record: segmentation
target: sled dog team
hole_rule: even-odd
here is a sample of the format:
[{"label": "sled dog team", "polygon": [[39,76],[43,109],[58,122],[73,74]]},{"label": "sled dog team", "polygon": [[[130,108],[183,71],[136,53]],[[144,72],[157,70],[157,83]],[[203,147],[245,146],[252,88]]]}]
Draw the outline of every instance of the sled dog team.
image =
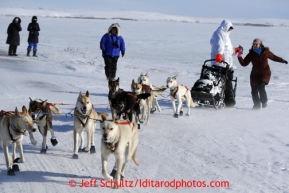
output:
[{"label": "sled dog team", "polygon": [[[157,100],[157,95],[162,94],[168,87],[170,90],[170,94],[174,111],[174,117],[178,117],[178,115],[183,115],[183,109],[182,104],[185,100],[188,108],[186,115],[190,115],[190,107],[195,107],[196,105],[192,100],[190,90],[185,86],[178,83],[176,77],[168,77],[166,86],[159,87],[153,86],[149,79],[148,74],[141,73],[137,83],[132,79],[131,87],[131,91],[125,91],[119,87],[119,78],[115,80],[109,79],[108,84],[109,89],[108,98],[111,110],[112,119],[108,121],[108,114],[97,112],[94,107],[88,91],[83,95],[81,90],[77,98],[74,110],[74,130],[73,134],[74,144],[74,148],[73,159],[79,159],[78,152],[86,152],[95,153],[94,134],[96,127],[96,121],[100,121],[100,128],[102,133],[101,146],[102,174],[105,180],[115,179],[118,184],[123,178],[128,163],[132,158],[136,165],[139,165],[136,157],[138,141],[138,129],[140,129],[140,123],[146,122],[149,125],[150,113],[156,110],[162,112]],[[40,153],[45,154],[48,148],[47,143],[47,132],[50,131],[51,135],[51,142],[53,146],[58,144],[52,124],[53,115],[60,116],[61,111],[55,107],[55,105],[39,99],[35,100],[30,99],[29,110],[24,105],[20,113],[16,107],[14,112],[0,111],[0,146],[3,147],[7,169],[7,175],[13,176],[19,169],[17,163],[22,163],[25,161],[22,144],[23,137],[28,131],[31,143],[36,146],[37,142],[32,135],[35,131],[34,122],[37,126],[39,131],[43,138]],[[114,154],[115,158],[115,164],[112,172],[108,175],[107,168],[107,159],[110,154]],[[8,147],[12,143],[13,151],[12,157],[9,156]],[[86,130],[87,136],[87,143],[84,142],[84,130]],[[16,145],[20,154],[20,159],[16,155]],[[178,100],[178,107],[175,106],[175,100]],[[139,117],[141,109],[143,116]],[[135,119],[135,124],[133,121],[133,115]],[[80,137],[80,146],[78,144]]]}]

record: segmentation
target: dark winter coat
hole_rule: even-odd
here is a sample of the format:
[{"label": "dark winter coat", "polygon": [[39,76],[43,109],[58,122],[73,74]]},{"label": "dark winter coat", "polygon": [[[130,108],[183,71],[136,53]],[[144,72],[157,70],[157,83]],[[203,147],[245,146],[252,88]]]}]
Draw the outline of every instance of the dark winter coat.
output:
[{"label": "dark winter coat", "polygon": [[[19,31],[23,30],[22,29],[21,26],[20,22],[21,24],[21,19],[19,17],[15,17],[12,22],[8,27],[7,32],[8,36],[7,39],[6,44],[8,44],[16,46],[20,45],[20,38]],[[18,18],[18,23],[15,22],[15,19]]]},{"label": "dark winter coat", "polygon": [[263,47],[262,51],[260,55],[253,51],[253,48],[250,49],[249,52],[244,59],[242,57],[238,57],[239,63],[243,66],[247,66],[251,61],[253,66],[252,69],[250,77],[250,81],[251,87],[255,86],[262,82],[264,82],[267,86],[269,83],[271,75],[271,71],[268,62],[268,58],[276,62],[284,63],[284,59],[281,58],[273,54],[267,47]]},{"label": "dark winter coat", "polygon": [[28,26],[27,30],[29,31],[28,42],[31,43],[38,43],[39,39],[38,39],[40,28],[38,23],[36,22],[38,21],[33,20],[32,21]]}]

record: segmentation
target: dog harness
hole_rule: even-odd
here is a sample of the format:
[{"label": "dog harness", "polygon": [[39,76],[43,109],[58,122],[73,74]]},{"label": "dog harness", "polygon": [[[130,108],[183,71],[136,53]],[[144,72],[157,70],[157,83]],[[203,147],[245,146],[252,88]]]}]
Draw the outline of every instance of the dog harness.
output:
[{"label": "dog harness", "polygon": [[[137,100],[136,99],[136,103],[139,103],[140,102],[139,98],[138,100],[137,97],[135,94],[127,93],[128,96],[132,96],[133,97],[137,99]],[[125,100],[125,102],[126,102],[126,101]]]},{"label": "dog harness", "polygon": [[143,84],[142,85],[142,86],[144,89],[146,93],[150,93],[152,89],[149,85]]},{"label": "dog harness", "polygon": [[134,94],[127,93],[127,95],[132,96],[135,98],[136,98],[138,97]]},{"label": "dog harness", "polygon": [[[171,91],[170,95],[174,98],[176,99],[176,97],[175,97],[178,90],[178,86],[177,85],[176,89],[175,89],[171,90]],[[189,90],[187,86],[181,85],[182,86],[183,86],[187,89],[185,90]],[[173,91],[175,90],[175,92]],[[184,96],[185,96],[185,95],[184,94]]]},{"label": "dog harness", "polygon": [[[40,120],[41,120],[46,117],[47,114],[51,114],[50,109],[50,105],[51,107],[52,103],[47,103],[47,105],[46,106],[41,108],[41,109],[37,114],[39,118],[37,119]],[[34,118],[34,122],[38,122],[35,120]],[[46,108],[47,110],[48,111],[45,110]],[[39,115],[42,114],[41,116]]]},{"label": "dog harness", "polygon": [[[20,136],[16,139],[13,138],[13,136],[10,131],[10,126],[11,128],[11,129],[18,133],[20,133],[20,135],[24,135],[26,131],[27,130],[22,131],[16,128],[15,127],[14,125],[10,124],[10,120],[9,119],[8,126],[8,132],[10,137],[13,142],[16,142],[20,137]],[[12,115],[12,112],[9,112],[1,110],[0,115],[0,116],[4,116],[9,117]]]},{"label": "dog harness", "polygon": [[114,152],[117,146],[119,141],[115,142],[117,143],[105,143],[107,147],[107,148],[111,150],[111,152]]},{"label": "dog harness", "polygon": [[[118,144],[119,140],[115,143],[106,143],[105,141],[105,146],[106,144],[107,148],[111,150],[111,152],[114,152]],[[132,123],[128,120],[120,122],[119,122],[116,124],[123,125],[129,125]],[[134,124],[132,124],[132,131],[134,128]]]},{"label": "dog harness", "polygon": [[[1,110],[0,115],[1,116],[11,116],[12,112],[8,112],[8,111]],[[13,113],[14,113],[14,112],[13,111]]]},{"label": "dog harness", "polygon": [[[8,129],[9,135],[12,141],[15,142],[20,138],[20,135],[24,135],[26,131],[27,130],[22,131],[16,128],[15,127],[14,125],[10,124],[10,121],[8,124]],[[11,129],[18,133],[19,133],[19,137],[16,139],[13,138],[13,136],[10,131],[10,126],[11,128]]]},{"label": "dog harness", "polygon": [[[117,124],[122,125],[130,125],[131,123],[129,120],[125,120],[127,121],[118,122]],[[132,123],[132,129],[133,131],[134,126]]]},{"label": "dog harness", "polygon": [[[77,116],[76,116],[80,122],[83,127],[85,127],[85,126],[89,119],[89,117],[92,111],[92,108],[88,115],[87,114],[85,115],[79,113],[81,112],[77,111],[76,111],[76,107],[75,110],[76,112],[78,112]],[[86,118],[85,124],[82,120],[83,119],[85,119]],[[80,116],[78,115],[80,114]]]},{"label": "dog harness", "polygon": [[[127,101],[125,98],[124,102],[124,106],[121,108],[114,107],[116,108],[114,109],[119,109],[120,112],[125,114],[124,108],[125,109],[127,105]],[[140,101],[141,100],[136,98],[138,97],[134,94],[128,93],[126,94],[129,96],[131,96],[137,99],[136,101],[135,103],[139,103]]]}]

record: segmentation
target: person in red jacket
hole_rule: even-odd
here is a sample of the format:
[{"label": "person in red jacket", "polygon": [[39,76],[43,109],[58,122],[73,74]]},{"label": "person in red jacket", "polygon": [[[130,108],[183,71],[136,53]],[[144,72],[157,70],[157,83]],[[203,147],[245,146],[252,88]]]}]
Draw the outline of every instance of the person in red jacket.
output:
[{"label": "person in red jacket", "polygon": [[288,62],[280,57],[277,56],[272,53],[269,49],[269,48],[264,46],[261,39],[257,38],[253,40],[253,44],[249,52],[243,60],[241,51],[238,54],[238,59],[239,63],[243,66],[247,66],[251,61],[252,65],[252,69],[250,77],[251,92],[253,101],[254,104],[253,109],[260,109],[262,103],[262,108],[266,108],[267,106],[267,100],[268,102],[267,95],[265,89],[265,85],[268,85],[270,80],[271,75],[271,71],[268,63],[268,59],[277,62],[288,64]]}]

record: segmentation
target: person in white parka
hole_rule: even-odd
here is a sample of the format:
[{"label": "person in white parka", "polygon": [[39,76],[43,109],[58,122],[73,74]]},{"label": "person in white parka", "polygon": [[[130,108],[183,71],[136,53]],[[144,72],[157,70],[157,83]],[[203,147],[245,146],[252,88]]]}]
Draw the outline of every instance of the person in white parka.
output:
[{"label": "person in white parka", "polygon": [[235,67],[233,64],[233,55],[234,55],[240,51],[240,47],[234,48],[232,44],[229,36],[233,27],[232,23],[231,22],[227,20],[222,20],[221,24],[213,34],[211,40],[210,39],[211,49],[211,59],[216,59],[210,64],[217,66],[226,67],[226,64],[221,62],[223,61],[227,62],[229,65],[229,70],[227,75],[225,95],[225,99],[224,100],[226,107],[231,107],[235,105],[234,93],[232,84],[233,74],[233,70]]}]

